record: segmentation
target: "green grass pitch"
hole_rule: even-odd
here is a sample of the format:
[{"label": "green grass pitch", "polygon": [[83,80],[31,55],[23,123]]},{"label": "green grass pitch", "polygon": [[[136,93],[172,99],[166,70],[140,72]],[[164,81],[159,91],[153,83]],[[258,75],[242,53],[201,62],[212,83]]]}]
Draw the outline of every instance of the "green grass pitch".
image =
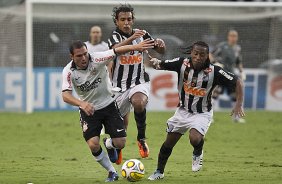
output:
[{"label": "green grass pitch", "polygon": [[[219,184],[237,183],[244,184],[257,183],[266,184],[271,183],[276,184],[282,182],[282,112],[250,111],[246,115],[247,124],[238,124],[232,123],[228,112],[217,112],[214,117],[215,121],[211,126],[207,135],[204,147],[204,162],[203,169],[195,174],[191,170],[191,156],[192,148],[189,143],[187,134],[185,134],[175,148],[168,162],[163,180],[151,182],[146,179],[156,168],[157,157],[159,149],[165,137],[166,121],[174,112],[150,112],[147,116],[147,140],[150,147],[150,155],[148,159],[141,159],[145,166],[146,172],[145,178],[137,183],[164,183],[169,184],[200,183]],[[92,184],[103,183],[108,173],[96,163],[82,137],[78,112],[37,112],[29,115],[18,113],[0,113],[0,184],[24,184],[28,183],[41,184]],[[136,143],[136,129],[133,114],[131,114],[126,147],[123,151],[124,160],[132,158],[140,159]],[[115,183],[128,183],[123,178]],[[120,166],[114,165],[120,174]]]}]

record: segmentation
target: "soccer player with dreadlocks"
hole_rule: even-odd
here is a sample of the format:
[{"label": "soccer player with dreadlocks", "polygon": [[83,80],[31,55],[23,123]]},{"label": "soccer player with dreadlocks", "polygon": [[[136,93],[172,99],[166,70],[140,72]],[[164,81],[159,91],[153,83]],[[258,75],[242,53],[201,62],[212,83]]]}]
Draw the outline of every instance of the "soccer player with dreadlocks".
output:
[{"label": "soccer player with dreadlocks", "polygon": [[[145,71],[144,62],[144,52],[137,51],[133,51],[122,55],[117,56],[111,65],[108,65],[109,69],[112,73],[112,85],[121,89],[121,94],[119,98],[117,98],[117,103],[121,114],[124,119],[125,125],[127,128],[128,120],[128,115],[132,104],[134,110],[134,114],[138,132],[137,140],[140,156],[145,159],[149,154],[149,148],[146,142],[146,137],[145,133],[146,129],[146,106],[148,102],[150,88],[149,77]],[[108,41],[110,49],[119,47],[125,45],[135,45],[146,39],[154,40],[155,44],[153,49],[159,53],[163,54],[165,51],[165,45],[164,41],[158,38],[157,39],[153,39],[147,31],[139,29],[133,29],[134,19],[135,21],[134,11],[133,7],[128,4],[122,4],[113,8],[113,20],[116,26],[116,27]],[[121,153],[119,149],[118,152],[117,164],[121,163]]]},{"label": "soccer player with dreadlocks", "polygon": [[178,88],[180,103],[173,117],[167,120],[167,135],[166,139],[162,145],[159,152],[157,170],[147,179],[152,180],[156,180],[164,178],[164,170],[168,159],[172,152],[172,150],[183,134],[189,131],[189,135],[190,143],[194,148],[192,156],[192,171],[199,171],[202,167],[203,153],[204,137],[208,130],[213,114],[211,99],[213,89],[218,85],[222,85],[235,90],[237,99],[236,104],[232,110],[231,115],[235,115],[240,117],[244,116],[243,105],[242,107],[243,97],[243,85],[241,80],[233,74],[226,71],[220,67],[210,63],[209,56],[209,47],[205,42],[197,41],[192,46],[188,47],[186,53],[190,55],[186,58],[177,58],[170,60],[161,61],[155,58],[150,59],[156,69],[174,71],[178,73]]}]

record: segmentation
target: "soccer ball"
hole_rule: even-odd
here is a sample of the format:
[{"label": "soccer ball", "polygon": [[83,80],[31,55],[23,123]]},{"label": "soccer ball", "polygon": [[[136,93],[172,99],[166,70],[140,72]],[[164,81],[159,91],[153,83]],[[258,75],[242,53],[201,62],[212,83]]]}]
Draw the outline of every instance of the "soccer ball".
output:
[{"label": "soccer ball", "polygon": [[142,162],[136,159],[130,159],[125,162],[122,167],[121,175],[129,181],[131,181],[132,182],[141,180],[144,176],[145,172],[145,170],[144,166]]}]

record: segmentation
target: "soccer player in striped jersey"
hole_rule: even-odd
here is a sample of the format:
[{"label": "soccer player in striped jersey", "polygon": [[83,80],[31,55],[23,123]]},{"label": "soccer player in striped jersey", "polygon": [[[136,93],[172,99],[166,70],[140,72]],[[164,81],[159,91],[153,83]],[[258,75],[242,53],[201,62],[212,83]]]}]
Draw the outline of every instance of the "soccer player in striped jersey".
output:
[{"label": "soccer player in striped jersey", "polygon": [[[116,148],[122,149],[125,145],[126,139],[126,132],[122,118],[115,104],[115,95],[112,90],[112,86],[109,79],[109,74],[106,65],[118,54],[122,54],[130,51],[137,50],[143,51],[145,49],[152,48],[154,44],[153,41],[146,40],[136,45],[128,45],[106,51],[89,54],[85,43],[81,41],[76,41],[71,44],[70,49],[70,56],[72,60],[69,62],[63,70],[62,96],[65,103],[79,107],[80,121],[84,138],[97,162],[109,172],[106,182],[111,182],[118,179],[118,174],[109,159],[116,161],[117,155]],[[103,124],[107,133],[110,135],[112,139],[106,139],[104,143],[108,151],[109,157],[103,151],[100,145],[100,132],[102,128]],[[78,97],[72,95],[72,90],[74,89]]]},{"label": "soccer player in striped jersey", "polygon": [[[138,132],[137,139],[140,154],[143,159],[149,156],[149,149],[145,139],[146,137],[145,133],[146,129],[146,107],[148,100],[150,88],[149,77],[144,68],[144,52],[137,51],[133,51],[116,57],[109,70],[112,72],[112,82],[114,87],[120,87],[122,94],[117,100],[120,111],[125,120],[126,128],[128,123],[128,117],[132,103],[134,110],[134,114]],[[138,29],[133,29],[134,20],[135,20],[133,7],[128,4],[123,4],[113,8],[113,20],[116,26],[116,29],[108,40],[109,48],[117,48],[124,45],[134,45],[146,39],[153,39],[147,31]],[[158,39],[154,39],[155,43],[154,50],[161,54],[165,52],[165,44],[163,40],[156,38]]]},{"label": "soccer player in striped jersey", "polygon": [[174,71],[178,73],[178,88],[180,103],[173,117],[167,120],[167,135],[166,139],[162,145],[158,157],[158,163],[156,171],[147,179],[151,180],[155,180],[164,178],[164,170],[168,159],[171,154],[172,150],[183,134],[189,131],[189,135],[190,143],[194,148],[192,156],[192,171],[199,171],[202,167],[203,153],[204,137],[208,130],[213,114],[211,99],[213,89],[218,85],[222,85],[231,89],[235,89],[236,93],[236,103],[230,115],[235,115],[240,117],[244,116],[243,105],[243,84],[241,79],[221,68],[210,63],[209,56],[209,47],[205,42],[197,41],[188,49],[187,53],[191,55],[191,57],[185,58],[177,58],[170,60],[161,61],[155,58],[151,59],[155,68],[165,70]]}]

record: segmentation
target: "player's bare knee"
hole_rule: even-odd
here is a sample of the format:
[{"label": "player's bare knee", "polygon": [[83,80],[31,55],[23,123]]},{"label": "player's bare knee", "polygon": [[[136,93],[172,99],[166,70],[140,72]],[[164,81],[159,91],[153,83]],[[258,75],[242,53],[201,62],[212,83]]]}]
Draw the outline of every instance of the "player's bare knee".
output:
[{"label": "player's bare knee", "polygon": [[114,138],[112,139],[113,141],[114,146],[119,149],[123,149],[125,147],[126,139],[127,138],[124,137],[120,138]]},{"label": "player's bare knee", "polygon": [[100,147],[100,146],[99,142],[95,141],[94,141],[90,139],[90,140],[87,141],[87,143],[91,151],[95,153],[95,152],[99,151]]},{"label": "player's bare knee", "polygon": [[203,135],[199,133],[196,129],[191,129],[189,134],[189,138],[191,145],[195,146],[198,145],[203,138]]}]

